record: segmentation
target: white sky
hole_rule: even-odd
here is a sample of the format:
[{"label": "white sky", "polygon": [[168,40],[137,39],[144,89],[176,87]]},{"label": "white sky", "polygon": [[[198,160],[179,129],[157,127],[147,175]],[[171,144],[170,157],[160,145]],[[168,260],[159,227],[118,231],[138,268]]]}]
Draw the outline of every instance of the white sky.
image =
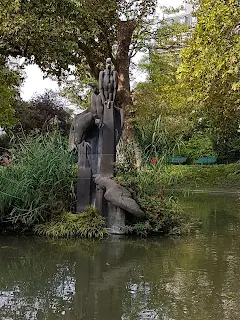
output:
[{"label": "white sky", "polygon": [[[25,80],[21,88],[21,96],[23,100],[27,101],[31,99],[33,95],[37,94],[41,94],[45,92],[45,90],[49,90],[51,89],[55,91],[59,89],[57,81],[54,81],[49,78],[44,79],[43,74],[43,73],[37,65],[30,65],[25,68],[26,76]],[[183,0],[159,0],[159,5],[162,6],[171,6],[176,7],[180,6],[183,2]]]}]

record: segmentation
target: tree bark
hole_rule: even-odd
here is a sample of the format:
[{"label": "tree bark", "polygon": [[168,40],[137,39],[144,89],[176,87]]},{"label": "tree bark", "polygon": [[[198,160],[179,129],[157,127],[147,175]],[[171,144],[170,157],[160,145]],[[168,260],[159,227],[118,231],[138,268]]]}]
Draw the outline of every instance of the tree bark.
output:
[{"label": "tree bark", "polygon": [[133,103],[130,92],[130,78],[129,74],[130,64],[130,58],[129,53],[130,47],[132,40],[133,33],[136,27],[136,22],[132,20],[133,21],[119,21],[118,25],[117,34],[118,43],[117,44],[117,51],[116,58],[115,67],[118,73],[119,78],[118,93],[118,105],[124,109],[124,116],[125,118],[123,136],[124,147],[126,153],[124,158],[132,158],[127,160],[133,161],[137,169],[139,169],[141,165],[141,152],[135,137],[134,122],[135,117]]},{"label": "tree bark", "polygon": [[118,96],[119,102],[125,109],[128,105],[132,105],[132,101],[130,95],[130,83],[129,72],[130,64],[129,51],[133,33],[136,25],[134,21],[119,21],[117,31],[117,51],[116,56],[115,67],[118,72],[119,78],[119,85],[118,89],[119,91]]}]

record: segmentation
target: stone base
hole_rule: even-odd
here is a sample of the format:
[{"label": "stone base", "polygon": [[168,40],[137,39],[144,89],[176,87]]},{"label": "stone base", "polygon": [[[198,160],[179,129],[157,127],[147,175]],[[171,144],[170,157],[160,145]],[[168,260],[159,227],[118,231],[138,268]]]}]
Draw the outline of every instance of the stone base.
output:
[{"label": "stone base", "polygon": [[112,234],[121,235],[125,234],[125,211],[119,208],[112,205],[113,204],[108,203],[108,210],[107,227],[109,234]]},{"label": "stone base", "polygon": [[91,204],[91,169],[89,168],[81,168],[81,166],[78,170],[77,189],[77,193],[76,212],[79,213],[84,212],[85,208]]}]

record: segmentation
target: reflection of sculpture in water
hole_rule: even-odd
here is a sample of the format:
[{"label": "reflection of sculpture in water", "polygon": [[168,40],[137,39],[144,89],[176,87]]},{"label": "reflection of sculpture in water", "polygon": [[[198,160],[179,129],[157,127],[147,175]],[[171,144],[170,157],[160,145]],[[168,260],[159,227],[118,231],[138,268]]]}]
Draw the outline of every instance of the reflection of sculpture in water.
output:
[{"label": "reflection of sculpture in water", "polygon": [[111,60],[109,57],[106,61],[106,69],[100,72],[99,77],[99,86],[100,94],[103,106],[109,108],[109,109],[113,107],[116,98],[118,83],[118,75],[116,71],[111,69]]}]

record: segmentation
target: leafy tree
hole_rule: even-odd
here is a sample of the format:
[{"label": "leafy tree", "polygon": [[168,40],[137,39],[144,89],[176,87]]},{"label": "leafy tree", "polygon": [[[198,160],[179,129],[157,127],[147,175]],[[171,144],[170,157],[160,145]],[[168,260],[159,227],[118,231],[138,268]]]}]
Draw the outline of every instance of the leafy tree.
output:
[{"label": "leafy tree", "polygon": [[185,33],[189,31],[189,27],[185,24],[175,23],[170,24],[163,21],[158,29],[155,47],[151,50],[147,60],[142,63],[142,68],[148,72],[148,79],[147,83],[139,84],[134,94],[134,102],[136,109],[137,128],[142,147],[151,153],[174,152],[174,147],[176,147],[183,136],[188,134],[191,128],[191,123],[185,109],[186,93],[180,90],[176,77],[176,72],[180,62],[179,49],[184,46]]},{"label": "leafy tree", "polygon": [[201,0],[197,7],[196,15],[197,17],[197,23],[193,31],[187,47],[182,51],[182,63],[178,70],[178,76],[182,88],[190,92],[188,102],[195,105],[195,112],[201,115],[202,119],[211,130],[215,141],[215,146],[220,156],[227,157],[232,151],[237,157],[237,153],[233,149],[233,145],[238,137],[239,120],[240,84],[239,78],[240,72],[239,65],[240,39],[239,35],[240,25],[240,8],[238,0]]},{"label": "leafy tree", "polygon": [[142,47],[142,43],[148,25],[149,17],[154,11],[156,4],[156,0],[143,1],[129,0],[59,0],[53,1],[33,0],[29,1],[23,0],[15,1],[10,3],[6,0],[1,0],[1,10],[0,21],[1,49],[5,55],[18,55],[26,57],[31,61],[35,62],[43,69],[61,77],[71,64],[75,65],[80,75],[87,74],[96,78],[105,61],[106,57],[111,57],[116,69],[119,73],[119,86],[121,102],[123,107],[131,103],[129,91],[130,91],[129,74],[130,61],[135,51]]},{"label": "leafy tree", "polygon": [[71,65],[75,66],[75,73],[81,81],[91,77],[98,79],[99,70],[103,68],[106,58],[110,56],[119,75],[119,83],[118,102],[125,111],[125,139],[132,140],[136,148],[136,155],[138,150],[133,138],[134,134],[132,99],[130,93],[130,80],[129,73],[131,59],[137,51],[142,49],[147,37],[151,37],[151,19],[156,6],[157,0],[57,0],[17,0],[10,3],[6,0],[0,0],[0,6],[3,10],[0,15],[0,47],[4,55],[21,56],[27,58],[26,63],[35,62],[48,73],[52,73],[60,78],[69,73]]},{"label": "leafy tree", "polygon": [[15,133],[23,133],[28,134],[36,132],[43,132],[50,131],[54,126],[58,126],[60,130],[63,134],[68,135],[70,127],[71,119],[71,114],[65,106],[65,103],[58,94],[52,91],[48,91],[41,95],[34,97],[31,101],[27,102],[22,101],[17,104],[15,116],[18,122],[11,130]]},{"label": "leafy tree", "polygon": [[5,62],[2,56],[0,56],[0,126],[3,127],[7,126],[14,123],[15,120],[14,111],[16,100],[18,97],[18,90],[20,81],[18,73],[11,70],[9,68],[5,63]]}]

